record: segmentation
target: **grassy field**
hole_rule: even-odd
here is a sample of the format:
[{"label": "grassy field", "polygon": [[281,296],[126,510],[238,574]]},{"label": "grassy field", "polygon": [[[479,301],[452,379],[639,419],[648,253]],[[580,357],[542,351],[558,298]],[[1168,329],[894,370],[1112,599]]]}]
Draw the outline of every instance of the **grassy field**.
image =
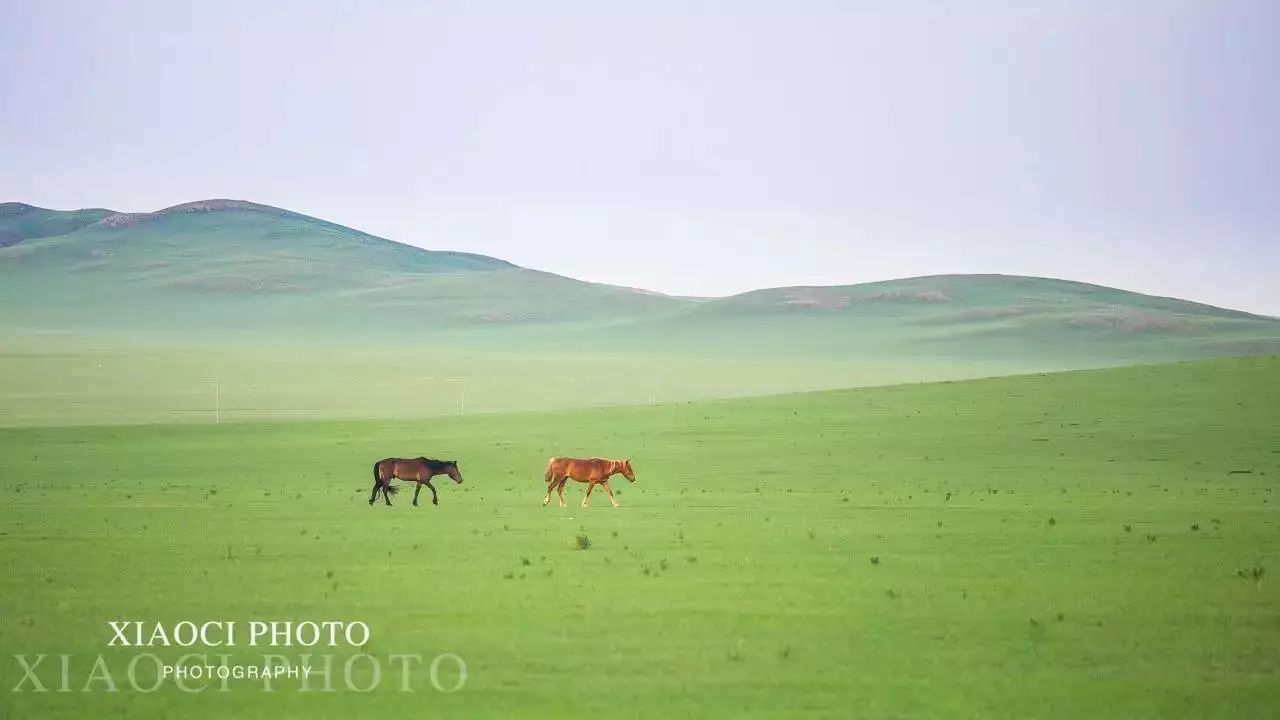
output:
[{"label": "grassy field", "polygon": [[1037,365],[1023,361],[945,361],[938,359],[857,358],[702,356],[601,347],[540,346],[537,337],[528,336],[506,348],[486,343],[432,345],[418,340],[347,343],[252,339],[167,341],[163,336],[79,335],[26,335],[0,349],[0,426],[167,423],[263,420],[399,418],[570,408],[592,405],[640,404],[897,383],[927,379],[959,379],[1016,373]]},{"label": "grassy field", "polygon": [[[413,420],[19,428],[0,429],[0,546],[7,572],[0,577],[0,643],[8,653],[72,654],[70,693],[10,693],[22,674],[5,658],[0,713],[5,717],[602,717],[1017,717],[1143,718],[1272,717],[1280,701],[1280,516],[1273,487],[1280,472],[1280,358],[1260,358],[652,406]],[[298,692],[298,681],[281,680],[273,694],[250,682],[188,696],[167,682],[158,692],[81,693],[92,657],[102,652],[120,683],[133,650],[108,649],[108,619],[158,620],[361,619],[373,628],[368,653],[455,653],[467,662],[467,683],[455,694],[438,693],[419,670],[410,693],[400,693],[398,675],[370,694]],[[619,510],[597,495],[592,507],[542,508],[541,469],[552,453],[630,456],[640,482],[621,488]],[[440,487],[441,506],[366,506],[372,459],[423,453],[459,458],[467,482]],[[42,668],[56,691],[56,656]]]}]

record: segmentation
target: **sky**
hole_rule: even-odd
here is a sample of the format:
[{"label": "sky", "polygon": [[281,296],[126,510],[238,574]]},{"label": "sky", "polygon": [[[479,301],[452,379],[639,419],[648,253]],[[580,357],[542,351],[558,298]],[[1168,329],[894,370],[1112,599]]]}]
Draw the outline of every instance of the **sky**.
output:
[{"label": "sky", "polygon": [[0,198],[60,209],[97,207],[143,212],[197,199],[228,197],[280,206],[422,247],[476,252],[579,278],[689,295],[722,295],[768,286],[851,283],[938,273],[990,272],[1062,277],[1280,316],[1280,3],[1257,0],[782,2],[229,2],[205,3],[0,0]]}]

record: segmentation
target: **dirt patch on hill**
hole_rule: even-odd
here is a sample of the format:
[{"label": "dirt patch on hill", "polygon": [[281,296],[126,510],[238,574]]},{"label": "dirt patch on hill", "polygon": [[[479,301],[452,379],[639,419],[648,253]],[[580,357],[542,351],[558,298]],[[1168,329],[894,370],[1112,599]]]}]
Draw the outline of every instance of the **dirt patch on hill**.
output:
[{"label": "dirt patch on hill", "polygon": [[1107,328],[1132,333],[1168,333],[1187,332],[1195,329],[1196,324],[1177,316],[1167,314],[1120,308],[1110,308],[1087,313],[1074,315],[1067,320],[1068,324],[1076,327],[1093,328]]},{"label": "dirt patch on hill", "polygon": [[831,288],[797,288],[784,291],[775,306],[788,309],[841,310],[860,303],[895,302],[920,303],[949,302],[950,298],[946,294],[936,290],[905,291],[895,290],[883,290],[872,293],[857,295],[841,289]]},{"label": "dirt patch on hill", "polygon": [[222,199],[215,199],[185,203],[149,213],[115,213],[93,224],[98,227],[113,228],[129,226],[145,221],[175,214],[186,214],[238,210],[250,210],[263,212],[286,213],[288,212],[246,201]]}]

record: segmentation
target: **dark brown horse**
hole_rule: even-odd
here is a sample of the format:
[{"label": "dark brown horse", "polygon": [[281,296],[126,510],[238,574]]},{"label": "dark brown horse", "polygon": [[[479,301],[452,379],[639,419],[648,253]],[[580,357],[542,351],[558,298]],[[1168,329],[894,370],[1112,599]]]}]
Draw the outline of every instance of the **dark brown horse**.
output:
[{"label": "dark brown horse", "polygon": [[418,495],[424,485],[431,490],[433,505],[438,505],[437,491],[430,481],[436,475],[447,475],[459,484],[464,482],[456,461],[445,461],[422,457],[412,459],[388,458],[376,462],[373,467],[373,486],[369,502],[370,506],[374,503],[380,490],[388,507],[392,504],[388,497],[397,491],[390,483],[393,479],[416,482],[417,486],[414,494],[413,505],[418,505]]},{"label": "dark brown horse", "polygon": [[563,489],[568,479],[588,484],[582,502],[582,507],[588,507],[588,498],[593,488],[598,484],[604,489],[614,507],[619,507],[607,480],[615,474],[621,474],[634,484],[636,479],[629,459],[621,460],[598,458],[585,459],[554,457],[549,459],[545,470],[546,494],[543,505],[550,503],[552,489],[556,489],[560,506],[564,507]]}]

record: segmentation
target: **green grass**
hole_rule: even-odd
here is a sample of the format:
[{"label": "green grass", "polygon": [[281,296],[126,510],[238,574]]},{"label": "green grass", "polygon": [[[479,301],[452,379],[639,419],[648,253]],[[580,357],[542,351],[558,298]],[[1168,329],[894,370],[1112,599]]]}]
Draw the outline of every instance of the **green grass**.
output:
[{"label": "green grass", "polygon": [[792,358],[762,354],[758,357],[725,357],[637,351],[629,348],[540,346],[535,332],[510,345],[430,343],[419,340],[338,344],[331,342],[234,338],[229,341],[184,338],[178,343],[156,335],[125,336],[99,333],[88,335],[14,335],[15,343],[0,347],[0,426],[76,424],[212,423],[218,414],[225,421],[365,418],[404,418],[625,404],[639,404],[902,382],[923,379],[948,379],[1006,374],[1026,368],[1027,364],[972,361]]},{"label": "green grass", "polygon": [[[1279,541],[1275,480],[1280,471],[1275,409],[1280,401],[1280,358],[1261,358],[708,402],[423,420],[0,429],[0,546],[5,566],[0,643],[7,652],[74,653],[72,688],[84,684],[83,656],[103,652],[118,675],[132,653],[106,649],[108,620],[364,619],[374,631],[369,652],[456,653],[467,661],[470,679],[457,694],[436,693],[420,672],[410,695],[390,681],[372,695],[297,693],[295,680],[269,695],[244,685],[188,696],[167,685],[155,693],[9,693],[19,676],[13,662],[1,665],[6,717],[269,717],[292,716],[585,717],[589,716],[768,717],[1271,717],[1280,700]],[[541,508],[543,463],[552,453],[630,456],[640,482],[622,489],[617,511],[601,496],[584,512],[572,487],[570,508]],[[370,463],[385,455],[424,453],[460,459],[466,483],[441,485],[441,506],[367,507]],[[1236,573],[1266,567],[1261,583]]]}]

